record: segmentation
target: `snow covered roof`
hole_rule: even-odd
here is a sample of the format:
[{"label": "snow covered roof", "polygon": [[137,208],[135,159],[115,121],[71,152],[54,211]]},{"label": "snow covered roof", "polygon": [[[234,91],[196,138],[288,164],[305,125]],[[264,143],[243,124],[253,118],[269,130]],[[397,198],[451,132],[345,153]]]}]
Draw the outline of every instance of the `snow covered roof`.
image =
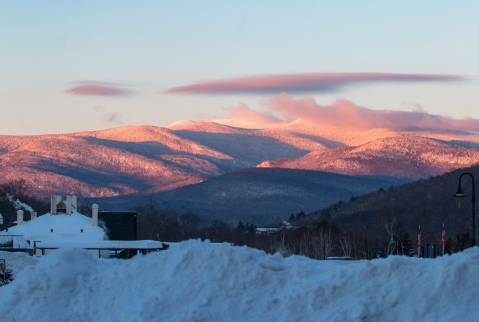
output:
[{"label": "snow covered roof", "polygon": [[105,234],[103,228],[96,226],[92,226],[92,219],[79,213],[72,208],[72,215],[61,214],[52,215],[49,213],[29,221],[25,221],[23,225],[19,225],[9,228],[8,232],[4,231],[0,232],[0,235],[23,235],[27,240],[34,241],[52,240],[75,241],[84,241],[88,240],[93,241],[99,241],[104,239]]},{"label": "snow covered roof", "polygon": [[[27,242],[24,237],[25,236],[17,235],[8,235],[10,236],[4,235],[0,235],[0,249],[1,248],[5,249],[5,247],[1,247],[1,246],[10,244],[12,249],[27,249],[32,247],[27,243]],[[9,247],[7,246],[6,248],[11,248]]]},{"label": "snow covered roof", "polygon": [[162,249],[163,247],[162,243],[158,241],[150,240],[119,241],[115,240],[107,240],[92,242],[94,241],[77,241],[72,242],[61,240],[58,241],[48,240],[36,244],[38,248],[72,248],[95,249]]}]

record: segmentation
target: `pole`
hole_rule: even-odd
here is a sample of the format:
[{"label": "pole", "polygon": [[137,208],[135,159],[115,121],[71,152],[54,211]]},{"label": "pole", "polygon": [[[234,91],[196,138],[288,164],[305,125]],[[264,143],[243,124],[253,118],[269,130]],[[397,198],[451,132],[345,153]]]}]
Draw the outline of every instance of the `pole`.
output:
[{"label": "pole", "polygon": [[471,242],[473,248],[476,244],[475,225],[476,218],[475,211],[475,191],[474,176],[470,173],[465,172],[467,173],[462,173],[459,178],[459,189],[461,186],[461,182],[462,176],[467,175],[469,175],[471,177],[472,181],[472,235]]},{"label": "pole", "polygon": [[443,229],[441,238],[442,240],[442,256],[446,255],[445,254],[445,225],[443,222]]},{"label": "pole", "polygon": [[420,250],[421,240],[420,225],[419,226],[418,241],[418,258],[420,258]]},{"label": "pole", "polygon": [[5,285],[6,277],[6,260],[4,259],[0,259],[2,262],[0,264],[0,270],[2,274],[3,278],[3,285]]},{"label": "pole", "polygon": [[475,212],[475,203],[474,186],[474,182],[473,185],[473,189],[472,206],[472,217],[473,223],[472,227],[473,231],[472,236],[472,246],[473,248],[476,244],[475,226],[476,217]]}]

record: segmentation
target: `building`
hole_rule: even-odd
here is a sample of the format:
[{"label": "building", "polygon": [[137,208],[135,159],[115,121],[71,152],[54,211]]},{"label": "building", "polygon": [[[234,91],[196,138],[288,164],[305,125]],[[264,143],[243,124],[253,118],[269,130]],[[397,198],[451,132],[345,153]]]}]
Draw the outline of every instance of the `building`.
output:
[{"label": "building", "polygon": [[129,258],[138,253],[146,253],[163,249],[163,244],[158,241],[142,241],[132,240],[122,241],[108,240],[111,233],[107,234],[104,227],[99,226],[98,213],[98,205],[94,204],[92,208],[92,218],[85,216],[77,211],[77,196],[67,195],[64,201],[61,196],[51,196],[51,211],[45,215],[37,217],[33,211],[30,221],[24,221],[24,213],[21,209],[17,213],[17,225],[0,232],[0,249],[5,250],[10,246],[12,251],[20,249],[29,249],[31,253],[38,255],[46,255],[56,249],[69,247],[87,249],[99,257],[104,258],[118,257],[123,258]]}]

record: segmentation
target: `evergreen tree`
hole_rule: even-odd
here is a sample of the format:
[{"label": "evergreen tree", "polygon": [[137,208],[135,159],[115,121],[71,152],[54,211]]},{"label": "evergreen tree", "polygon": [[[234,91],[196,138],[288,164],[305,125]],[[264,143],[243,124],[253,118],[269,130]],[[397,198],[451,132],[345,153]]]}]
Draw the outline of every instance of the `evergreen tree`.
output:
[{"label": "evergreen tree", "polygon": [[252,222],[251,224],[247,223],[246,225],[246,229],[248,232],[249,233],[255,233],[256,231],[257,226],[255,226]]},{"label": "evergreen tree", "polygon": [[471,247],[471,240],[470,233],[468,232],[465,233],[461,235],[458,235],[458,250],[459,252],[470,247]]},{"label": "evergreen tree", "polygon": [[240,231],[246,230],[246,226],[244,225],[242,221],[239,221],[236,229]]},{"label": "evergreen tree", "polygon": [[398,228],[398,230],[396,238],[398,247],[397,248],[396,253],[399,255],[410,256],[410,257],[414,256],[415,252],[415,251],[412,245],[409,235],[408,231],[407,233],[403,228]]}]

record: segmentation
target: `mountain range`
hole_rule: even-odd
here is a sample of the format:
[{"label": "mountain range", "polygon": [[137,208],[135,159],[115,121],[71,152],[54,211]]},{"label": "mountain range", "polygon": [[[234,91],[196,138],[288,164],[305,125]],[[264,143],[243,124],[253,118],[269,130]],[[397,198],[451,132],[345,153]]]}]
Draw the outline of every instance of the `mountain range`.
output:
[{"label": "mountain range", "polygon": [[[99,131],[29,136],[0,136],[0,183],[14,179],[24,178],[31,188],[31,193],[38,196],[47,196],[53,193],[73,193],[86,198],[125,196],[145,196],[167,192],[179,200],[185,200],[184,206],[173,205],[165,193],[163,201],[173,207],[184,208],[191,201],[189,189],[201,189],[195,187],[207,187],[206,191],[212,191],[206,183],[216,177],[219,181],[230,182],[232,177],[238,178],[238,172],[230,177],[225,175],[233,171],[252,168],[277,168],[328,172],[361,178],[365,176],[390,178],[382,182],[384,188],[409,180],[414,180],[442,174],[455,169],[470,166],[479,162],[479,135],[460,131],[442,131],[422,129],[410,129],[402,131],[394,131],[387,129],[366,129],[314,124],[299,120],[291,123],[262,129],[239,128],[213,122],[201,121],[185,121],[174,123],[168,127],[142,126],[126,126]],[[357,180],[346,194],[357,194],[373,188],[366,181]],[[260,175],[265,181],[268,173],[278,175],[279,172],[254,172],[247,170],[242,175],[259,184],[252,174]],[[330,205],[339,200],[337,195],[328,201]],[[291,172],[284,171],[289,176],[284,183],[291,179]],[[306,190],[309,183],[301,178],[303,183]],[[215,187],[215,181],[211,181],[211,187]],[[327,206],[326,202],[315,206]]]},{"label": "mountain range", "polygon": [[479,148],[468,148],[463,145],[435,139],[410,135],[401,135],[392,137],[376,139],[358,146],[315,151],[310,153],[303,157],[264,161],[257,167],[303,169],[322,171],[351,175],[383,175],[416,179],[425,178],[451,171],[460,167],[475,164],[479,159]]},{"label": "mountain range", "polygon": [[127,209],[133,210],[138,206],[154,202],[160,209],[170,209],[180,213],[187,211],[212,219],[220,219],[235,224],[239,220],[261,224],[270,224],[287,219],[292,213],[309,212],[326,207],[340,200],[348,200],[352,197],[375,191],[383,187],[390,187],[409,182],[410,180],[392,177],[370,176],[350,176],[318,171],[286,169],[249,168],[234,171],[215,177],[200,183],[194,184],[148,196],[143,196],[136,194],[125,196],[106,198],[87,199],[88,204],[99,203],[102,210]]}]

